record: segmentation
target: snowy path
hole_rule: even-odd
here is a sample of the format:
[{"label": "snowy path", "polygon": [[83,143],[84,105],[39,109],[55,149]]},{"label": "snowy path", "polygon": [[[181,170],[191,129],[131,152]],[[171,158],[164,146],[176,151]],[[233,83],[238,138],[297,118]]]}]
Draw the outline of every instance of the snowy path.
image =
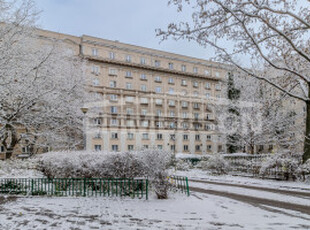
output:
[{"label": "snowy path", "polygon": [[224,197],[232,199],[251,204],[255,206],[267,206],[276,208],[280,208],[288,210],[297,211],[306,214],[310,215],[310,193],[303,192],[299,192],[296,195],[294,191],[287,190],[289,191],[255,187],[255,186],[242,185],[207,181],[191,180],[196,182],[190,182],[191,191]]}]

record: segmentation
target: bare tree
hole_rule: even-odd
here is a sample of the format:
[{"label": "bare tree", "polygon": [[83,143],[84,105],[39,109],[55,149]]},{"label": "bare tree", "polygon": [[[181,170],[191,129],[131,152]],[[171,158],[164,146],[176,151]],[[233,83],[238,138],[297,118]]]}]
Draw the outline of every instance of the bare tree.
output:
[{"label": "bare tree", "polygon": [[[305,0],[301,1],[293,0],[198,0],[191,2],[188,0],[172,0],[168,2],[177,6],[180,12],[186,4],[193,5],[192,22],[171,23],[166,31],[158,29],[157,34],[166,40],[170,35],[176,39],[184,38],[195,41],[204,47],[213,47],[217,52],[217,60],[223,61],[232,64],[249,76],[266,82],[283,93],[288,96],[305,102],[306,108],[306,123],[303,160],[304,162],[310,158],[310,80],[309,76],[310,52],[310,41],[309,37],[310,33],[310,13],[309,15],[310,2]],[[271,69],[277,73],[279,77],[290,79],[289,82],[283,81],[282,85],[279,81],[275,81],[264,74],[263,68]],[[258,72],[256,68],[246,68],[237,60],[245,60],[243,56],[250,57],[253,63],[262,67]],[[301,93],[297,93],[293,90],[298,86],[303,89]],[[225,47],[226,41],[230,41],[233,47]]]},{"label": "bare tree", "polygon": [[16,147],[20,144],[32,152],[45,147],[60,148],[73,148],[80,142],[82,118],[80,109],[84,93],[83,84],[83,64],[78,57],[71,53],[61,41],[49,41],[40,39],[35,24],[38,15],[31,0],[23,1],[0,1],[0,16],[2,23],[0,27],[0,144],[4,147],[7,159],[11,156]]}]

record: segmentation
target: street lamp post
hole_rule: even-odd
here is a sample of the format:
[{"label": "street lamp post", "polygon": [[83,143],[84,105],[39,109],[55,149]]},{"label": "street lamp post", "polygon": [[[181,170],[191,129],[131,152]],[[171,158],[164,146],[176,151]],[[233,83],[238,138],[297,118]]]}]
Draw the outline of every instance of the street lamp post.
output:
[{"label": "street lamp post", "polygon": [[84,116],[83,117],[83,149],[86,150],[86,114],[88,110],[88,108],[84,107],[82,107],[81,110]]}]

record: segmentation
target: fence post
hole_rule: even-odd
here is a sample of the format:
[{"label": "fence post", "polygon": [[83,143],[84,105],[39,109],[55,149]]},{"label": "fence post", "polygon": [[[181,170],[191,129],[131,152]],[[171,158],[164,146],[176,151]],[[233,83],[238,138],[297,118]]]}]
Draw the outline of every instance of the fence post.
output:
[{"label": "fence post", "polygon": [[31,179],[31,196],[33,193],[33,179]]},{"label": "fence post", "polygon": [[83,196],[86,196],[86,178],[84,178],[84,190],[83,188],[84,192]]},{"label": "fence post", "polygon": [[188,178],[186,176],[186,186],[187,192],[187,196],[190,196],[189,187],[188,182]]},{"label": "fence post", "polygon": [[147,178],[145,182],[146,188],[146,200],[148,200],[148,180]]}]

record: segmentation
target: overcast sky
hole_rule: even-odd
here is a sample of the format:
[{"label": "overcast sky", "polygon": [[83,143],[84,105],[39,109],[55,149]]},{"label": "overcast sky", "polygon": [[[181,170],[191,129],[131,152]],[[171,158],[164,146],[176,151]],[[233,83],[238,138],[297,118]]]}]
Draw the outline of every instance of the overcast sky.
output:
[{"label": "overcast sky", "polygon": [[44,29],[80,36],[84,34],[112,40],[118,40],[122,42],[166,51],[196,57],[206,59],[213,57],[213,50],[207,50],[199,46],[193,42],[171,40],[160,43],[160,38],[156,37],[155,28],[166,28],[169,22],[179,21],[183,19],[190,19],[191,15],[186,11],[182,14],[178,14],[175,7],[167,5],[168,0],[34,0],[37,4],[38,9],[42,11],[39,26]]}]

